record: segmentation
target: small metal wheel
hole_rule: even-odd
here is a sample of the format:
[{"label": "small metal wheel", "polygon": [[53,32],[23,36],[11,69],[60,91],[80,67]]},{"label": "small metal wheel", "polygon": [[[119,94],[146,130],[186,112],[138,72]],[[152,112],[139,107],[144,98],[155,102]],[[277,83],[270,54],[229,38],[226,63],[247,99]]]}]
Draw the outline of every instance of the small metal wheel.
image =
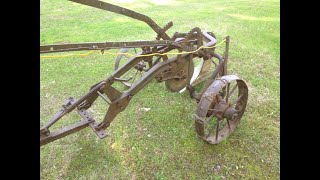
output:
[{"label": "small metal wheel", "polygon": [[[141,77],[147,70],[147,62],[143,61],[140,61],[140,62],[130,69],[124,73],[121,77],[115,78],[115,81],[120,83],[116,83],[114,87],[124,90],[130,88],[137,80],[141,78]],[[134,57],[134,55],[138,54],[136,49],[134,48],[123,48],[119,51],[120,55],[119,53],[117,57],[116,56],[114,70],[116,70],[118,69],[127,63],[128,63],[128,61]],[[124,84],[124,89],[122,88]],[[130,55],[132,56],[128,55],[128,54],[132,54]],[[127,54],[124,53],[129,53]]]},{"label": "small metal wheel", "polygon": [[[119,67],[120,62],[124,55],[125,57],[125,55],[121,53],[126,53],[131,49],[129,48],[122,48],[119,52],[120,54],[116,57],[115,62],[114,70],[117,70]],[[129,58],[128,56],[127,58]]]},{"label": "small metal wheel", "polygon": [[235,129],[240,122],[245,110],[248,98],[248,89],[246,83],[235,75],[227,75],[220,78],[216,80],[210,85],[201,98],[196,112],[195,119],[195,126],[197,134],[200,138],[211,144],[217,144],[228,137]]}]

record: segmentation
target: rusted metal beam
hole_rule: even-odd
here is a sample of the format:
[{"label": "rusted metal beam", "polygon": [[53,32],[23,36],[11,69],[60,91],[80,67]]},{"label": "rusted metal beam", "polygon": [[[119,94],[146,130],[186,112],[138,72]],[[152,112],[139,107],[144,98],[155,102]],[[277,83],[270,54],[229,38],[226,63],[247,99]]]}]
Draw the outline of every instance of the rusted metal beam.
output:
[{"label": "rusted metal beam", "polygon": [[141,14],[131,10],[115,5],[101,1],[97,0],[93,1],[94,0],[69,0],[71,1],[89,6],[104,10],[127,16],[144,22],[148,24],[157,34],[165,40],[170,40],[170,38],[161,27],[154,22],[151,18],[143,14]]},{"label": "rusted metal beam", "polygon": [[142,47],[166,46],[170,46],[170,45],[179,47],[179,45],[169,40],[156,40],[154,41],[143,41],[113,42],[103,42],[83,43],[63,44],[58,44],[44,45],[40,46],[40,53],[48,53],[61,52],[74,51],[95,50],[103,50],[112,49]]},{"label": "rusted metal beam", "polygon": [[42,146],[46,144],[56,140],[64,137],[68,135],[78,131],[82,129],[87,127],[91,121],[92,120],[83,120],[81,121],[76,123],[62,128],[62,129],[51,132],[50,133],[49,135],[45,135],[40,133],[40,146]]},{"label": "rusted metal beam", "polygon": [[224,66],[223,75],[227,75],[227,65],[229,54],[229,49],[230,37],[228,36],[227,35],[226,40],[225,52],[224,57]]}]

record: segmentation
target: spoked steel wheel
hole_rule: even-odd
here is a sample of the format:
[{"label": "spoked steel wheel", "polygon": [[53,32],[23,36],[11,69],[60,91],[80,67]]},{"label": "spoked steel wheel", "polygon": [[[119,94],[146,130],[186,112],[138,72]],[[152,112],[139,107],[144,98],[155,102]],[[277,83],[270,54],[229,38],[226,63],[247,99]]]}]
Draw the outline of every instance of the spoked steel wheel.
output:
[{"label": "spoked steel wheel", "polygon": [[[148,63],[144,61],[140,61],[139,63],[132,68],[126,72],[120,77],[119,78],[115,78],[115,81],[119,82],[124,85],[126,89],[131,87],[144,73],[145,71],[146,73],[148,67]],[[115,61],[115,65],[114,69],[116,70],[123,66],[125,64],[131,59],[134,57],[129,55],[127,55],[129,54],[134,55],[137,54],[137,50],[139,49],[131,48],[122,48],[119,52],[120,54],[116,57]],[[129,53],[127,54],[124,53]],[[119,85],[114,85],[117,86]]]},{"label": "spoked steel wheel", "polygon": [[196,131],[199,137],[211,144],[217,144],[228,137],[235,129],[240,122],[246,107],[248,96],[248,89],[246,83],[235,75],[226,75],[228,76],[223,76],[219,79],[215,80],[208,88],[203,95],[198,105],[197,111],[195,117],[195,125]]},{"label": "spoked steel wheel", "polygon": [[[125,56],[125,57],[130,58],[124,54],[122,53],[126,53],[131,49],[129,48],[122,48],[119,52],[120,54],[116,57],[115,61],[114,70],[117,70],[119,67],[121,59]],[[136,54],[136,51],[135,52]]]}]

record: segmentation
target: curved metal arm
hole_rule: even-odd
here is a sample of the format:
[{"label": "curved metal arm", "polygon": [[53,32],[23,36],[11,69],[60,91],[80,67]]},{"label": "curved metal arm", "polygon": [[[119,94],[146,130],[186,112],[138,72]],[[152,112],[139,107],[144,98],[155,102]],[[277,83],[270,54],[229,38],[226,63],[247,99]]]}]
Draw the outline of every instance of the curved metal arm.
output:
[{"label": "curved metal arm", "polygon": [[147,16],[128,9],[118,6],[104,2],[97,0],[70,0],[70,1],[89,6],[104,10],[127,16],[144,22],[148,24],[162,39],[166,40],[170,40],[171,38],[164,32],[162,28],[157,25],[151,18]]},{"label": "curved metal arm", "polygon": [[217,41],[213,36],[209,35],[206,31],[202,31],[203,36],[207,39],[209,40],[211,40],[204,45],[206,46],[210,46],[214,45]]}]

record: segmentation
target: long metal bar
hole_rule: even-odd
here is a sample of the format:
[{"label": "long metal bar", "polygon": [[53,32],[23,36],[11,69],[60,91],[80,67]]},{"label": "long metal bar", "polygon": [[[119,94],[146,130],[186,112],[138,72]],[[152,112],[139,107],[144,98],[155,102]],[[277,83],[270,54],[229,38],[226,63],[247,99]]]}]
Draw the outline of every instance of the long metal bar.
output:
[{"label": "long metal bar", "polygon": [[111,103],[103,94],[98,91],[97,92],[102,99],[110,105]]},{"label": "long metal bar", "polygon": [[97,0],[70,0],[70,1],[89,6],[104,10],[127,16],[144,22],[148,24],[157,34],[165,40],[169,40],[171,39],[164,31],[161,27],[154,22],[151,18],[147,16],[128,9],[118,6],[112,4]]},{"label": "long metal bar", "polygon": [[40,53],[48,53],[61,52],[74,51],[95,50],[117,49],[122,48],[146,47],[163,46],[175,45],[176,43],[173,42],[168,40],[157,40],[153,41],[147,41],[117,42],[96,42],[82,43],[62,44],[53,44],[40,46]]},{"label": "long metal bar", "polygon": [[228,35],[226,38],[225,56],[224,57],[224,66],[223,75],[227,75],[227,64],[228,60],[229,50],[230,37]]},{"label": "long metal bar", "polygon": [[50,136],[40,135],[40,146],[42,146],[46,144],[61,138],[78,131],[88,126],[92,121],[90,120],[83,120],[74,124],[64,127],[63,128],[50,133]]}]

